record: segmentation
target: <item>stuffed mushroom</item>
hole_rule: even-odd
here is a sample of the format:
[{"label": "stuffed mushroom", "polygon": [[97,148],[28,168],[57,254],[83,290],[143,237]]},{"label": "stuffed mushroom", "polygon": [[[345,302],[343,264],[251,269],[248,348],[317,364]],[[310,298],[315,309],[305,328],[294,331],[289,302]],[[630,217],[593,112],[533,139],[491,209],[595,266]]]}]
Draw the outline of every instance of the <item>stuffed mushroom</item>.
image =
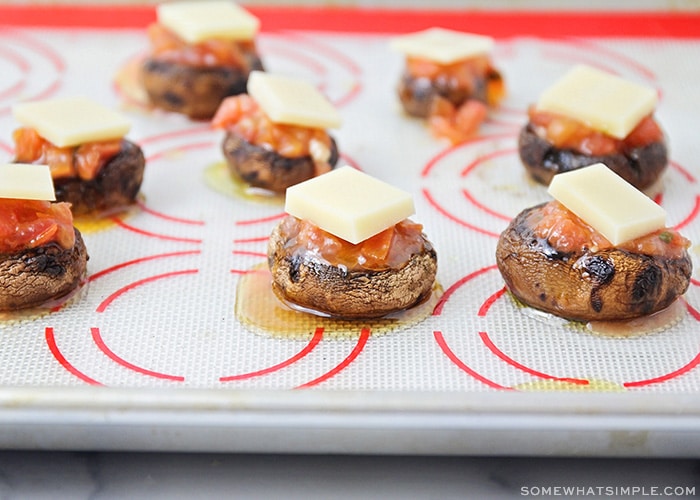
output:
[{"label": "stuffed mushroom", "polygon": [[548,185],[554,175],[574,170],[597,163],[603,163],[632,185],[641,190],[648,189],[658,181],[668,164],[668,150],[665,135],[653,115],[657,97],[654,90],[586,66],[581,65],[574,68],[542,94],[537,104],[530,107],[527,122],[520,131],[518,145],[520,159],[531,178],[541,184]]},{"label": "stuffed mushroom", "polygon": [[432,245],[423,234],[421,225],[405,220],[358,244],[354,245],[331,234],[306,221],[288,215],[275,227],[269,240],[268,261],[272,276],[274,292],[286,303],[323,315],[351,319],[377,318],[409,308],[423,302],[431,294],[437,270],[437,255]]},{"label": "stuffed mushroom", "polygon": [[90,100],[82,98],[63,98],[59,99],[24,103],[14,107],[15,117],[24,125],[13,132],[15,147],[14,163],[44,164],[49,166],[53,180],[57,200],[69,203],[74,216],[101,216],[123,210],[135,203],[143,178],[145,166],[145,157],[140,147],[124,137],[130,126],[129,121],[119,114]]},{"label": "stuffed mushroom", "polygon": [[44,306],[56,302],[69,295],[85,281],[88,254],[80,233],[72,224],[72,216],[68,204],[45,201],[0,198],[1,222],[0,229],[0,312],[10,312]]},{"label": "stuffed mushroom", "polygon": [[553,201],[524,210],[514,218],[499,238],[496,253],[497,264],[509,291],[519,300],[527,305],[564,318],[578,321],[623,320],[645,316],[664,309],[685,293],[689,285],[693,265],[688,253],[689,241],[672,228],[663,228],[616,246],[558,202]]},{"label": "stuffed mushroom", "polygon": [[476,133],[481,123],[486,119],[489,109],[498,106],[505,94],[505,86],[503,76],[493,65],[490,54],[493,42],[490,37],[436,28],[394,38],[392,42],[394,48],[404,53],[406,57],[405,66],[397,88],[398,97],[405,112],[411,116],[426,119],[431,130],[436,136],[446,138],[455,143],[463,141]]},{"label": "stuffed mushroom", "polygon": [[328,133],[327,128],[339,126],[340,121],[337,112],[330,102],[306,81],[260,72],[253,72],[250,77],[247,94],[225,98],[212,121],[212,126],[226,132],[222,144],[222,151],[231,175],[253,187],[281,194],[289,187],[328,172],[335,167],[339,159],[339,152],[335,139]]},{"label": "stuffed mushroom", "polygon": [[180,113],[194,119],[206,120],[212,117],[225,97],[245,93],[248,76],[252,70],[263,70],[263,65],[256,48],[255,37],[259,23],[255,17],[231,2],[225,1],[207,1],[203,2],[182,2],[159,5],[157,9],[158,20],[148,27],[148,35],[152,49],[142,64],[142,83],[152,105],[163,110]]}]

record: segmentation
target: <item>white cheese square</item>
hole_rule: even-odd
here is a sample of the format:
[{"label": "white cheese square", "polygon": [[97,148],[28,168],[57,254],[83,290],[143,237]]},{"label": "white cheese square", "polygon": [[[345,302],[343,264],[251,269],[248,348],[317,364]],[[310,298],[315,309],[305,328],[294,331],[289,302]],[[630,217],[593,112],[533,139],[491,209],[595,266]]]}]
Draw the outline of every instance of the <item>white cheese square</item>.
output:
[{"label": "white cheese square", "polygon": [[425,59],[442,64],[448,64],[476,56],[488,54],[493,50],[494,39],[488,36],[445,29],[436,27],[410,34],[394,37],[390,42],[391,48],[402,53],[407,56]]},{"label": "white cheese square", "polygon": [[643,236],[666,226],[666,213],[664,209],[640,191],[616,174],[601,162],[587,167],[555,175],[547,191],[568,209],[599,232],[614,245]]},{"label": "white cheese square", "polygon": [[28,164],[14,163],[0,165],[0,198],[55,201],[55,194],[53,181],[51,175],[49,166],[41,164]]},{"label": "white cheese square", "polygon": [[232,2],[224,0],[213,0],[211,1],[195,1],[166,3],[158,5],[156,10],[158,22],[178,35],[188,43],[194,44],[211,39],[240,40],[252,40],[259,30],[260,23],[259,19],[243,8]]},{"label": "white cheese square", "polygon": [[353,244],[357,244],[411,216],[415,212],[413,198],[409,193],[348,166],[345,166],[290,187],[286,191],[285,209],[289,214],[312,223],[326,231]]},{"label": "white cheese square", "polygon": [[653,112],[657,103],[657,92],[651,88],[625,80],[619,77],[585,65],[577,65],[563,77],[542,93],[536,105],[538,110],[556,113],[578,120],[594,129],[616,138],[623,139],[637,126],[642,119]]},{"label": "white cheese square", "polygon": [[34,129],[42,137],[58,147],[67,147],[76,146],[84,143],[118,139],[124,137],[131,127],[131,122],[121,114],[84,97],[69,97],[16,104],[13,108],[14,117],[23,125]]},{"label": "white cheese square", "polygon": [[323,129],[340,127],[341,121],[340,114],[330,101],[310,83],[300,79],[258,71],[252,71],[249,76],[247,84],[247,92],[257,103],[268,117],[275,123],[294,125]]}]

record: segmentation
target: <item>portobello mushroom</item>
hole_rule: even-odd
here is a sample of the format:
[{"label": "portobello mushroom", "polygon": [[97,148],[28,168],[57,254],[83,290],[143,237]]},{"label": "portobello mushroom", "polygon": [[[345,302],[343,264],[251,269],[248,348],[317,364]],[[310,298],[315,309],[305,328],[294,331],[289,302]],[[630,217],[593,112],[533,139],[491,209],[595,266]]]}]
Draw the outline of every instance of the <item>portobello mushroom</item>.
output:
[{"label": "portobello mushroom", "polygon": [[496,69],[490,69],[485,78],[481,79],[476,79],[474,88],[468,88],[460,85],[457,80],[448,76],[442,76],[433,80],[426,77],[415,77],[406,71],[402,76],[397,89],[399,98],[405,111],[412,116],[426,119],[430,114],[434,100],[439,97],[445,98],[457,108],[469,99],[474,99],[488,104],[487,91],[489,82],[493,80],[503,80],[501,75]]},{"label": "portobello mushroom", "polygon": [[207,67],[193,66],[151,57],[145,59],[142,70],[142,82],[151,103],[158,108],[183,114],[194,120],[204,120],[212,118],[224,97],[245,93],[249,73],[253,70],[263,70],[262,61],[256,53],[247,51],[243,53],[247,63],[247,68],[217,66]]},{"label": "portobello mushroom", "polygon": [[[278,193],[283,193],[289,187],[314,177],[317,170],[314,160],[310,155],[294,158],[285,157],[272,150],[252,144],[237,134],[228,131],[222,144],[222,150],[231,174],[241,179],[252,186]],[[331,137],[330,157],[328,163],[331,168],[335,167],[339,158],[339,153],[335,140]]]},{"label": "portobello mushroom", "polygon": [[533,225],[546,204],[542,204],[524,210],[512,220],[499,239],[496,252],[497,264],[509,291],[519,300],[525,304],[570,320],[583,321],[601,320],[605,321],[630,319],[651,314],[669,306],[688,289],[692,270],[692,262],[686,250],[670,255],[650,255],[614,247],[595,251],[586,247],[570,252],[559,251],[534,231]]},{"label": "portobello mushroom", "polygon": [[128,140],[122,139],[120,152],[103,165],[94,179],[87,180],[71,177],[54,179],[54,185],[57,200],[71,203],[71,211],[74,216],[99,213],[126,207],[134,203],[142,182],[145,165],[145,160],[141,147]]},{"label": "portobello mushroom", "polygon": [[41,306],[51,301],[60,299],[69,294],[79,286],[86,276],[86,267],[89,257],[80,232],[75,227],[75,242],[73,248],[65,249],[55,242],[11,254],[0,255],[0,311],[9,312]]},{"label": "portobello mushroom", "polygon": [[653,185],[659,178],[666,168],[668,163],[668,151],[665,141],[656,141],[641,147],[631,148],[623,152],[605,155],[591,156],[569,149],[561,149],[557,148],[537,134],[532,123],[528,123],[520,132],[518,142],[519,157],[532,179],[541,184],[548,185],[554,175],[597,163],[603,163],[631,184],[641,190],[645,189]]},{"label": "portobello mushroom", "polygon": [[342,265],[333,265],[326,261],[316,252],[301,248],[292,242],[299,225],[298,219],[288,216],[275,227],[269,240],[268,251],[268,262],[272,277],[272,289],[282,301],[319,314],[346,319],[366,319],[380,317],[409,308],[428,298],[432,291],[437,269],[437,255],[432,245],[421,233],[419,245],[420,251],[412,253],[401,265],[375,270],[362,268],[350,269]]}]

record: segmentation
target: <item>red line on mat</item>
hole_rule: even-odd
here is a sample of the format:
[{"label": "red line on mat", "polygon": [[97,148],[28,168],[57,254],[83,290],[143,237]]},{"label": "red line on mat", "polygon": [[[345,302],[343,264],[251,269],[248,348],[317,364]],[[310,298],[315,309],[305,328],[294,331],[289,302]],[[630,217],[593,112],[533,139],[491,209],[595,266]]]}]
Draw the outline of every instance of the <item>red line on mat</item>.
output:
[{"label": "red line on mat", "polygon": [[149,214],[161,219],[184,224],[191,225],[203,225],[206,223],[204,221],[200,220],[189,219],[172,216],[155,210],[150,208],[146,205],[141,200],[137,200],[137,204],[142,211]]},{"label": "red line on mat", "polygon": [[484,317],[488,312],[491,306],[502,296],[506,293],[506,288],[505,286],[499,290],[486,299],[486,300],[482,305],[479,310],[477,315],[480,317]]},{"label": "red line on mat", "polygon": [[510,387],[504,386],[488,379],[469,367],[462,361],[455,354],[449,347],[441,331],[434,331],[434,337],[438,345],[443,352],[457,367],[479,381],[492,388],[504,390],[515,390]]},{"label": "red line on mat", "polygon": [[92,274],[87,278],[91,282],[107,274],[129,266],[139,264],[153,260],[162,258],[201,254],[201,250],[192,250],[190,251],[182,251],[159,254],[138,258],[130,261],[126,261],[115,265]]},{"label": "red line on mat", "polygon": [[197,269],[189,269],[187,270],[175,271],[153,276],[136,281],[125,286],[113,293],[100,303],[96,309],[96,312],[100,313],[104,312],[109,305],[120,296],[130,291],[139,286],[162,279],[183,275],[191,274],[195,274],[200,271]]},{"label": "red line on mat", "polygon": [[516,361],[507,355],[496,346],[489,337],[487,332],[483,331],[478,333],[485,346],[495,355],[500,359],[513,367],[531,375],[544,379],[560,381],[580,385],[588,385],[589,381],[585,379],[572,378],[566,377],[558,377],[546,374],[527,367]]},{"label": "red line on mat", "polygon": [[161,373],[142,368],[125,360],[119,356],[107,346],[102,337],[99,328],[92,327],[91,332],[93,340],[99,349],[112,360],[116,363],[140,374],[156,378],[178,381],[183,381],[186,379],[181,376],[175,376]]},{"label": "red line on mat", "polygon": [[88,384],[93,385],[102,386],[103,384],[87,376],[72,365],[63,355],[57,345],[53,327],[46,327],[45,332],[45,337],[48,346],[51,353],[61,366],[70,373]]},{"label": "red line on mat", "polygon": [[679,369],[658,377],[645,380],[630,382],[626,382],[621,385],[628,388],[645,386],[664,382],[682,375],[688,373],[699,365],[700,365],[700,353],[698,353],[691,361]]},{"label": "red line on mat", "polygon": [[286,213],[282,212],[274,215],[255,219],[244,220],[240,221],[236,221],[235,225],[239,226],[242,225],[251,225],[255,224],[268,222],[280,219],[286,216]]},{"label": "red line on mat", "polygon": [[220,377],[220,382],[227,382],[247,379],[261,376],[278,371],[297,362],[313,351],[313,350],[320,342],[323,336],[324,329],[320,327],[315,329],[315,331],[308,344],[299,352],[290,358],[282,362],[264,369],[242,374],[229,376]]},{"label": "red line on mat", "polygon": [[118,217],[112,217],[111,220],[120,227],[128,231],[145,236],[159,239],[189,243],[195,243],[197,244],[202,243],[202,239],[179,237],[152,232],[144,230],[128,224]]},{"label": "red line on mat", "polygon": [[331,370],[319,377],[306,383],[296,387],[297,389],[308,388],[319,384],[333,377],[339,373],[352,363],[359,355],[363,350],[370,336],[370,328],[362,328],[356,345],[352,352],[339,364]]},{"label": "red line on mat", "polygon": [[514,138],[518,134],[510,133],[503,133],[505,134],[483,135],[477,136],[455,145],[449,147],[441,151],[428,161],[421,172],[421,177],[427,177],[439,161],[459,149],[470,145],[476,143],[503,138]]},{"label": "red line on mat", "polygon": [[231,251],[234,255],[249,256],[266,258],[268,253],[262,252],[248,251],[238,250]]},{"label": "red line on mat", "polygon": [[468,202],[478,209],[485,213],[502,220],[506,221],[510,221],[511,217],[493,210],[480,202],[474,198],[472,194],[465,188],[463,188],[462,193]]},{"label": "red line on mat", "polygon": [[[403,33],[435,26],[487,34],[498,38],[517,36],[559,37],[582,36],[651,37],[695,38],[700,36],[700,14],[694,11],[683,12],[641,11],[630,12],[620,11],[491,11],[467,9],[455,10],[358,9],[337,7],[292,7],[252,6],[247,9],[260,19],[263,31],[293,30],[314,30],[344,32],[387,33]],[[134,28],[143,28],[155,20],[154,6],[115,5],[1,5],[0,18],[3,24],[21,26],[48,27]]]},{"label": "red line on mat", "polygon": [[467,228],[479,233],[497,238],[501,235],[500,234],[481,228],[461,219],[447,211],[447,210],[437,203],[436,199],[430,193],[427,188],[423,188],[422,193],[430,205],[441,214],[447,218]]},{"label": "red line on mat", "polygon": [[445,304],[449,298],[456,290],[469,281],[478,276],[492,270],[498,267],[495,265],[491,265],[473,272],[463,277],[448,288],[440,298],[433,311],[432,315],[436,316],[440,315]]},{"label": "red line on mat", "polygon": [[269,240],[269,236],[262,236],[260,237],[245,238],[239,239],[235,239],[234,238],[233,243],[237,244],[254,243],[264,242]]},{"label": "red line on mat", "polygon": [[674,229],[678,230],[686,226],[692,222],[696,218],[700,212],[700,195],[696,195],[695,199],[695,203],[693,208],[688,216],[678,224],[674,226]]}]

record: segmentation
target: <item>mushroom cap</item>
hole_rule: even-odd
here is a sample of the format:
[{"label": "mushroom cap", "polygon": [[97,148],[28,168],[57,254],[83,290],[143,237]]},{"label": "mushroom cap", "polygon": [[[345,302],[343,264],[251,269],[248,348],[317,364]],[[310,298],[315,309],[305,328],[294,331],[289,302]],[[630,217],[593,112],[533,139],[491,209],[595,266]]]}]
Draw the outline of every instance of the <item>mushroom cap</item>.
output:
[{"label": "mushroom cap", "polygon": [[244,52],[249,69],[222,66],[200,67],[149,57],[145,59],[142,68],[142,83],[151,103],[157,108],[183,114],[193,119],[206,120],[214,116],[222,100],[228,96],[245,93],[249,71],[264,69],[260,57],[254,52]]},{"label": "mushroom cap", "polygon": [[144,154],[139,146],[123,138],[120,152],[106,163],[99,171],[96,177],[90,180],[84,180],[77,178],[64,178],[54,179],[54,183],[57,200],[71,203],[71,212],[75,215],[98,214],[112,210],[126,207],[134,203],[142,183],[145,166]]},{"label": "mushroom cap", "polygon": [[282,301],[324,315],[349,319],[364,319],[380,317],[409,308],[428,298],[432,292],[437,270],[437,255],[431,243],[422,234],[423,243],[421,252],[415,253],[400,267],[380,270],[350,270],[340,266],[332,265],[311,252],[296,251],[287,245],[288,237],[282,230],[283,224],[279,223],[270,236],[268,248],[268,262],[272,277],[273,290]]},{"label": "mushroom cap", "polygon": [[541,209],[543,204],[526,209],[514,218],[499,238],[496,253],[497,264],[509,290],[517,299],[528,305],[564,318],[578,321],[611,320],[624,320],[648,315],[666,308],[687,290],[692,272],[692,262],[687,252],[676,258],[646,255],[616,248],[605,249],[594,252],[586,249],[569,253],[562,253],[551,247],[547,241],[537,236],[528,221],[533,212]]},{"label": "mushroom cap", "polygon": [[[311,156],[305,156],[294,158],[289,158],[281,155],[274,151],[252,144],[237,134],[230,132],[226,134],[222,146],[222,150],[229,169],[233,175],[242,179],[252,186],[278,193],[284,193],[288,187],[310,179],[316,175],[316,167]],[[331,155],[328,162],[331,168],[335,167],[339,158],[338,148],[335,141],[331,136]]]},{"label": "mushroom cap", "polygon": [[426,77],[415,77],[407,72],[404,72],[399,81],[397,92],[401,103],[406,113],[414,117],[427,118],[430,114],[434,99],[438,97],[445,98],[457,107],[469,99],[475,99],[482,102],[487,103],[487,86],[490,80],[501,79],[501,73],[492,68],[485,78],[476,80],[476,88],[466,88],[458,84],[455,78],[439,77],[434,80]]},{"label": "mushroom cap", "polygon": [[665,141],[654,142],[642,147],[632,148],[624,153],[617,153],[606,155],[592,156],[568,149],[558,149],[546,140],[537,135],[532,124],[528,123],[521,129],[518,142],[518,148],[521,161],[532,178],[537,182],[548,186],[554,175],[597,163],[603,163],[631,184],[641,190],[645,189],[653,185],[659,178],[666,168],[668,163],[668,151]]},{"label": "mushroom cap", "polygon": [[8,312],[40,306],[69,294],[78,287],[85,278],[87,262],[89,257],[80,232],[75,228],[75,242],[72,248],[66,250],[54,242],[13,254],[0,255],[0,311]]}]

